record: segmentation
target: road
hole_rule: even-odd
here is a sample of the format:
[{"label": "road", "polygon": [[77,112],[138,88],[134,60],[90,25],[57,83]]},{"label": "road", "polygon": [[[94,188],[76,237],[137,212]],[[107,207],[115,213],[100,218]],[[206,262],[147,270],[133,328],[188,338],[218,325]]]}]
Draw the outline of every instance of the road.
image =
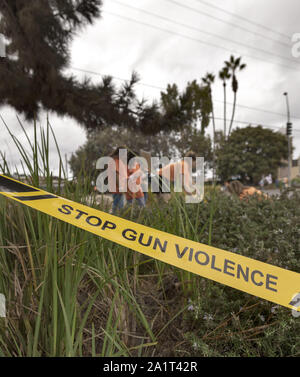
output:
[{"label": "road", "polygon": [[[263,188],[260,190],[270,196],[275,196],[280,195],[280,190],[278,189],[263,189]],[[289,197],[293,194],[294,190],[293,191],[289,191],[288,193],[288,197]],[[300,190],[299,188],[296,188],[297,192],[299,192]]]}]

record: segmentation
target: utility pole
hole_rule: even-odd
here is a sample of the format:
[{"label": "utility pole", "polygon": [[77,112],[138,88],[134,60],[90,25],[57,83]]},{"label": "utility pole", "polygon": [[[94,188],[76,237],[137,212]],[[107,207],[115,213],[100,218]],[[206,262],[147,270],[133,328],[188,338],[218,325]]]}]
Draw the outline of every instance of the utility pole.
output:
[{"label": "utility pole", "polygon": [[287,113],[287,122],[286,133],[288,140],[288,187],[291,187],[291,167],[292,163],[291,158],[291,140],[292,128],[292,124],[290,121],[290,112],[289,105],[288,94],[286,91],[283,95],[286,97]]}]

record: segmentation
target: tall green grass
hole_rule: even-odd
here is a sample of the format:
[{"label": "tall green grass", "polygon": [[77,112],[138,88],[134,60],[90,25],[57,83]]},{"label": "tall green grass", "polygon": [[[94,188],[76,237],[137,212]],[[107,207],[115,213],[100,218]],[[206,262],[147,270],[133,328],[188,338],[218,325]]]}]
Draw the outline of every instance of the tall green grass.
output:
[{"label": "tall green grass", "polygon": [[[299,340],[295,337],[300,326],[287,309],[278,309],[278,315],[271,313],[272,305],[256,298],[144,256],[0,196],[0,292],[6,296],[7,314],[6,319],[0,319],[0,356],[179,356],[244,355],[250,356],[286,354],[293,355],[299,354]],[[205,201],[196,205],[186,205],[180,195],[174,194],[168,205],[157,202],[150,194],[150,204],[145,210],[131,209],[124,211],[123,216],[164,231],[232,251],[243,252],[248,256],[269,261],[270,255],[274,263],[296,270],[300,269],[296,224],[298,198],[293,201],[243,204],[220,195],[216,187],[206,193]],[[21,170],[17,174],[26,174],[28,183],[37,186],[43,185],[46,190],[73,200],[99,208],[93,197],[90,179],[83,174],[76,182],[68,182],[58,142],[47,118],[46,127],[38,129],[35,123],[33,141],[20,121],[27,145],[18,140],[6,125],[12,141],[19,150]],[[50,145],[55,145],[58,157],[58,187],[55,183],[51,167]],[[2,153],[0,172],[11,176],[15,171]],[[290,233],[283,238],[279,232],[280,223],[277,219],[277,215],[284,219]],[[275,254],[271,251],[275,241],[280,245],[282,252]],[[263,314],[267,320],[261,324],[257,316]],[[268,230],[262,219],[269,219]]]},{"label": "tall green grass", "polygon": [[[0,333],[0,354],[8,356],[113,356],[148,355],[154,354],[159,337],[182,309],[172,315],[167,323],[162,323],[160,328],[154,329],[155,320],[147,319],[138,300],[140,279],[153,278],[157,281],[156,288],[163,285],[163,277],[171,272],[164,264],[143,257],[131,251],[38,212],[0,197],[0,291],[5,294],[8,306],[4,329]],[[38,187],[43,183],[46,190],[59,194],[76,201],[84,202],[92,193],[89,177],[83,177],[75,184],[66,180],[66,175],[58,144],[48,119],[45,129],[34,126],[33,141],[20,121],[20,126],[24,133],[27,145],[16,138],[2,119],[20,155],[20,164],[23,171],[17,171],[17,178],[26,175],[28,184]],[[173,207],[185,237],[195,236],[195,229],[180,206]],[[50,166],[50,142],[56,145],[59,158],[58,173],[58,188],[53,184],[54,179]],[[172,231],[165,222],[164,213],[156,207],[156,226]],[[0,168],[0,172],[11,176],[14,171],[10,166],[4,155]],[[140,217],[131,211],[127,214],[139,221]],[[97,206],[93,200],[91,206]]]}]

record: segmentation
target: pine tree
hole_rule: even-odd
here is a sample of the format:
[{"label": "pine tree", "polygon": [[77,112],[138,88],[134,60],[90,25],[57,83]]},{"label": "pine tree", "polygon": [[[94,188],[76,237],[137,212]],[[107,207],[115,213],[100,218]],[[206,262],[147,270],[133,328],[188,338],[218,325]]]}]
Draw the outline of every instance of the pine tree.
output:
[{"label": "pine tree", "polygon": [[123,85],[120,89],[116,89],[111,77],[105,77],[100,84],[93,84],[87,79],[80,83],[73,75],[68,75],[63,71],[70,66],[70,44],[75,34],[89,24],[93,24],[101,15],[102,0],[0,0],[0,31],[9,42],[7,48],[7,58],[0,60],[0,105],[10,105],[18,112],[24,114],[28,121],[38,116],[41,110],[52,111],[62,116],[67,115],[73,118],[89,130],[106,125],[137,126],[146,131],[153,132],[152,124],[155,120],[157,129],[163,126],[158,110],[157,105],[147,105],[144,101],[138,102],[133,89],[139,78],[134,72],[131,80]]}]

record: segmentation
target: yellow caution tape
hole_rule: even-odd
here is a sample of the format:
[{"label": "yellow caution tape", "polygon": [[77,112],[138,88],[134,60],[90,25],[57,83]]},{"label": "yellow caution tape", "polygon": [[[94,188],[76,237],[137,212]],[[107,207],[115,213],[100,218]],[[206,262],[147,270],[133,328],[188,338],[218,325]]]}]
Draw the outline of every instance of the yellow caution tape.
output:
[{"label": "yellow caution tape", "polygon": [[106,213],[27,185],[6,176],[0,175],[0,194],[61,220],[128,248],[182,269],[248,293],[286,307],[300,311],[300,305],[294,299],[300,292],[300,274],[243,256],[164,232]]}]

